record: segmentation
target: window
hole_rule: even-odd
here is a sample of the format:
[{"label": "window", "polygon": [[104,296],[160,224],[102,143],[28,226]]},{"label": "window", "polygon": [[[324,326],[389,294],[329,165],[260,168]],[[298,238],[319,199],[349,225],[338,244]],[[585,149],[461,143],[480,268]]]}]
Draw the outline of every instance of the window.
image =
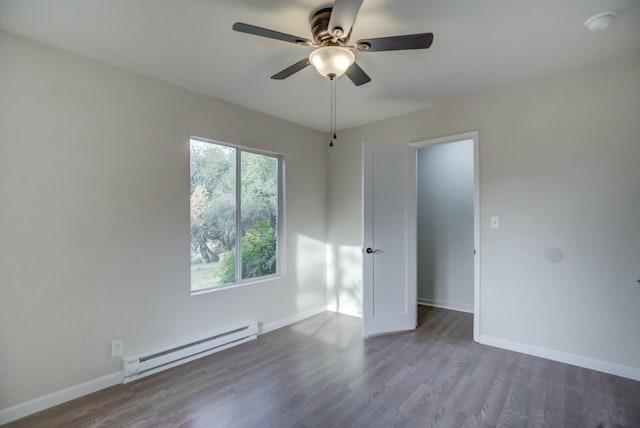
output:
[{"label": "window", "polygon": [[260,278],[278,275],[281,270],[280,256],[282,197],[282,160],[280,156],[222,144],[190,139],[190,193],[191,243],[191,291],[194,292],[250,282]]}]

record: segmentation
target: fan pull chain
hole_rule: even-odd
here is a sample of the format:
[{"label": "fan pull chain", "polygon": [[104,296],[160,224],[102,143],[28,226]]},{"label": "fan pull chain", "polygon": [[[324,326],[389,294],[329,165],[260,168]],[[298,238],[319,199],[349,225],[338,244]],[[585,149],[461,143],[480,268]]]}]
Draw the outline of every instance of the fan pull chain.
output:
[{"label": "fan pull chain", "polygon": [[332,96],[333,100],[333,109],[332,107],[333,115],[333,140],[337,139],[336,131],[337,125],[337,97],[336,82],[334,78],[333,80],[333,92]]},{"label": "fan pull chain", "polygon": [[334,102],[335,92],[334,94],[335,86],[335,76],[329,75],[330,83],[330,138],[329,147],[333,147],[333,143],[335,138],[335,134],[334,123],[335,119],[334,112],[335,106]]}]

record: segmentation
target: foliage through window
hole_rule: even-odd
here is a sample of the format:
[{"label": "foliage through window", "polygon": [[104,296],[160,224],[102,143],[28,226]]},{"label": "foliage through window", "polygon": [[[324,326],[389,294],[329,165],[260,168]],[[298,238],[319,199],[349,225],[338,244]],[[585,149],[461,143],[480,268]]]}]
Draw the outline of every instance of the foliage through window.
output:
[{"label": "foliage through window", "polygon": [[[239,283],[278,273],[278,249],[280,193],[280,160],[277,156],[258,153],[226,145],[200,141],[191,139],[190,144],[190,168],[191,264],[191,290],[196,291]],[[239,246],[240,255],[236,250]]]}]

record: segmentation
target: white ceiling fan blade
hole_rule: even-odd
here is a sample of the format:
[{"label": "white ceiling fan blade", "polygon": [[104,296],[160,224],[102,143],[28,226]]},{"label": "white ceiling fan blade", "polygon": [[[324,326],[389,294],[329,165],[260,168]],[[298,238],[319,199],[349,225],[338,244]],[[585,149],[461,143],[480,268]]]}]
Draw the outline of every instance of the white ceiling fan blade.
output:
[{"label": "white ceiling fan blade", "polygon": [[343,38],[350,34],[353,25],[363,0],[336,0],[332,10],[331,16],[328,28],[328,32],[334,37],[339,38]]}]

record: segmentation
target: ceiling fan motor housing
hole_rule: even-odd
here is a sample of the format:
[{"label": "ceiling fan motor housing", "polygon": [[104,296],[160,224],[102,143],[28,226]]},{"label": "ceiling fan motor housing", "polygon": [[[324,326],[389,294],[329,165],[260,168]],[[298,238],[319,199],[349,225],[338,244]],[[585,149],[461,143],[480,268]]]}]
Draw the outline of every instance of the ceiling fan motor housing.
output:
[{"label": "ceiling fan motor housing", "polygon": [[310,21],[311,23],[311,31],[314,42],[320,46],[344,46],[349,37],[349,34],[344,34],[343,29],[337,28],[343,32],[338,36],[336,33],[335,37],[330,33],[328,29],[332,11],[332,7],[328,7],[320,9],[313,14]]}]

